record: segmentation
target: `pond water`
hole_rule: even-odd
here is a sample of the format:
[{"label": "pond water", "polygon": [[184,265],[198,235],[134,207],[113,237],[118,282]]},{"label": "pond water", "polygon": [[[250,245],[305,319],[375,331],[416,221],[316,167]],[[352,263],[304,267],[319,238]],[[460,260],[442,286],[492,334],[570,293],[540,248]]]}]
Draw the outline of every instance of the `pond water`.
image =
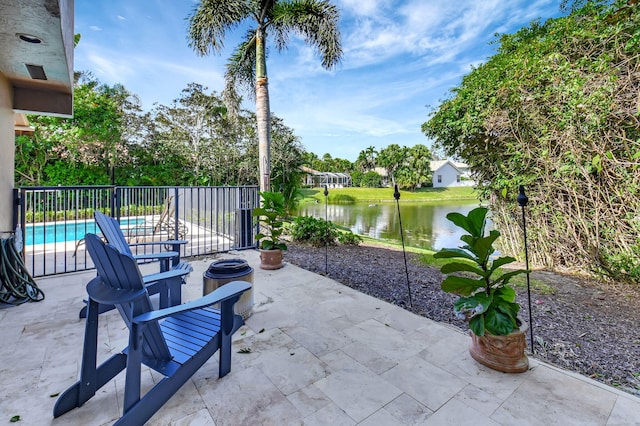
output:
[{"label": "pond water", "polygon": [[[400,216],[402,223],[405,245],[436,250],[445,247],[459,247],[459,239],[463,232],[453,225],[445,216],[451,212],[459,212],[465,215],[480,204],[476,201],[450,201],[448,202],[416,203],[400,203]],[[390,203],[335,205],[329,204],[326,208],[326,214],[329,220],[337,225],[349,228],[352,232],[374,238],[401,241],[400,228],[400,222],[396,202]],[[299,209],[297,215],[312,216],[325,219],[325,207],[323,203],[302,205]]]}]

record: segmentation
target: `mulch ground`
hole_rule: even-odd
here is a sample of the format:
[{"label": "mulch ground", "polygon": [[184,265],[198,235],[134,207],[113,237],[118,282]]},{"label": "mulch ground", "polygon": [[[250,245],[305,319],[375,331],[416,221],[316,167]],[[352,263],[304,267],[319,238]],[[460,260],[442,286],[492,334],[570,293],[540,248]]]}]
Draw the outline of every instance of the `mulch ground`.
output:
[{"label": "mulch ground", "polygon": [[[534,289],[531,293],[535,357],[568,370],[574,371],[635,395],[640,395],[640,289],[627,284],[603,283],[566,275],[537,271],[530,276],[553,287],[553,294],[538,294]],[[329,248],[327,259],[328,268],[325,272],[325,249],[290,243],[284,260],[308,270],[328,276],[341,283],[362,292],[402,307],[419,315],[468,330],[466,323],[454,317],[452,307],[457,297],[440,290],[440,284],[444,276],[437,269],[420,263],[418,254],[408,253],[406,270],[402,251],[369,245],[351,246],[341,245]],[[527,289],[518,289],[518,301],[522,307],[520,318],[529,319]],[[411,305],[407,284],[407,269],[411,290]]]}]

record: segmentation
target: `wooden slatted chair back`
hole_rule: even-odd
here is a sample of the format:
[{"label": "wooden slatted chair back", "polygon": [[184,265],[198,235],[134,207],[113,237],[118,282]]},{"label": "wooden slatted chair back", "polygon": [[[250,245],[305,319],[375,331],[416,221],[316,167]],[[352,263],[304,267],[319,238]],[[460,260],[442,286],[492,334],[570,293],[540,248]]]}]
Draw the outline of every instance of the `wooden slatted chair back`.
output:
[{"label": "wooden slatted chair back", "polygon": [[102,234],[109,244],[113,245],[120,253],[132,254],[132,251],[123,234],[119,223],[116,219],[106,215],[97,210],[94,213],[96,223]]},{"label": "wooden slatted chair back", "polygon": [[[112,244],[105,244],[96,234],[86,234],[85,239],[90,256],[96,267],[99,276],[106,285],[116,290],[133,291],[144,289],[144,281],[134,258],[129,254],[119,252]],[[170,360],[170,353],[158,323],[154,322],[147,325],[143,333],[143,362],[148,365],[161,363]],[[132,324],[132,317],[155,310],[146,291],[142,296],[129,303],[114,303],[121,315],[130,331]]]}]

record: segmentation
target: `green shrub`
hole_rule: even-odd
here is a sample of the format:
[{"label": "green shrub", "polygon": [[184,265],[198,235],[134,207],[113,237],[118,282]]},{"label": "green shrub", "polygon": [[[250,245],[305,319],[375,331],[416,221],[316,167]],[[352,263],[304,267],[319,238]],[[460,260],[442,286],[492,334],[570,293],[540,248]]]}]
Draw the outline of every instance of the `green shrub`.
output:
[{"label": "green shrub", "polygon": [[350,231],[342,232],[338,233],[338,241],[340,244],[349,245],[358,245],[363,241],[361,237],[358,235],[349,230]]},{"label": "green shrub", "polygon": [[382,178],[377,172],[373,171],[368,171],[361,177],[360,184],[361,187],[378,188],[382,186]]},{"label": "green shrub", "polygon": [[336,226],[332,222],[328,222],[323,219],[311,217],[312,216],[299,216],[295,218],[291,227],[291,236],[293,241],[311,244],[316,247],[320,247],[327,244],[331,245],[335,245],[338,237],[338,232]]}]

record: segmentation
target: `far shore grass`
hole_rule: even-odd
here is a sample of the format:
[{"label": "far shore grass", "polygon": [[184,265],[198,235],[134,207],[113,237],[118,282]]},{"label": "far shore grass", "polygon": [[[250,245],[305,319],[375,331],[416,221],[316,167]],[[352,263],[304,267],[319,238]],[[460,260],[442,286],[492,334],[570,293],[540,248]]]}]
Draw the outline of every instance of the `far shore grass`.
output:
[{"label": "far shore grass", "polygon": [[[394,189],[389,187],[383,188],[367,188],[352,187],[348,188],[329,188],[329,203],[333,202],[338,203],[350,202],[355,203],[375,203],[394,202]],[[423,202],[438,201],[461,200],[477,200],[478,198],[473,187],[455,187],[453,188],[421,188],[414,191],[410,191],[400,190],[400,202]],[[301,201],[302,203],[309,202],[324,201],[324,188],[306,188],[301,190],[304,197]]]}]

